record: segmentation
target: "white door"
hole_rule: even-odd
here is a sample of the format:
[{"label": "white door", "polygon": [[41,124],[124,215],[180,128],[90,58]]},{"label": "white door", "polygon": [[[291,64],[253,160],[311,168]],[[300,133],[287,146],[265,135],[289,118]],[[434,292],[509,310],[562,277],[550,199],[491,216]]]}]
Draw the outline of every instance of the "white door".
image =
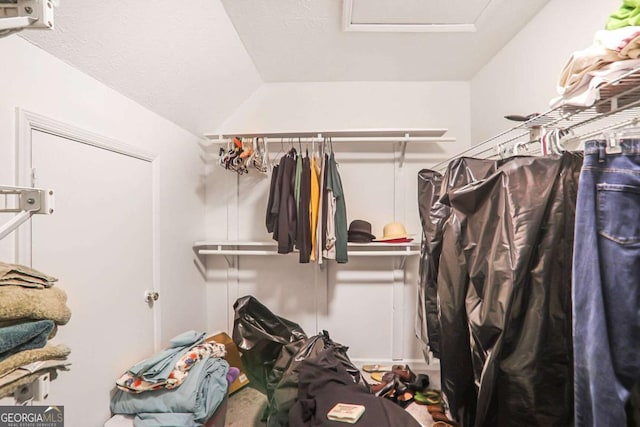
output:
[{"label": "white door", "polygon": [[60,328],[53,342],[69,344],[72,352],[70,358],[72,365],[69,372],[62,372],[57,380],[52,382],[47,404],[64,405],[66,426],[101,426],[109,417],[110,394],[116,378],[130,366],[153,353],[154,324],[152,308],[143,301],[144,291],[153,287],[152,196],[152,164],[147,161],[38,131],[32,131],[32,162],[36,178],[35,187],[55,189],[55,212],[51,216],[35,216],[32,224],[32,267],[60,278],[58,285],[66,291],[72,315],[71,321]]}]

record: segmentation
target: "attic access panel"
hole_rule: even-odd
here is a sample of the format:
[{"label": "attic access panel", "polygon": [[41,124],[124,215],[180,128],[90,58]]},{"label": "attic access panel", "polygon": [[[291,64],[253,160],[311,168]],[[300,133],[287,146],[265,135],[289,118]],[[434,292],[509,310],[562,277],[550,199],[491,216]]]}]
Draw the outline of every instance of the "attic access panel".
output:
[{"label": "attic access panel", "polygon": [[494,0],[344,0],[343,19],[343,27],[347,31],[398,32],[475,32],[478,21],[491,5]]}]

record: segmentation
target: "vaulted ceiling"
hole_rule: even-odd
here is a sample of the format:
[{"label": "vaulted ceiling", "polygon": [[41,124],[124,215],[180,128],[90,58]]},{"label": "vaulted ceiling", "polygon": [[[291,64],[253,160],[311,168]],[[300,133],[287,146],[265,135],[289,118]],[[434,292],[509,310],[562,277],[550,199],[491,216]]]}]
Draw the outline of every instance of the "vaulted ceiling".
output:
[{"label": "vaulted ceiling", "polygon": [[264,82],[337,81],[415,81],[468,80],[525,25],[549,0],[192,0],[186,3],[167,0],[62,0],[55,13],[55,31],[22,31],[21,36],[159,114],[198,134],[214,129]]}]

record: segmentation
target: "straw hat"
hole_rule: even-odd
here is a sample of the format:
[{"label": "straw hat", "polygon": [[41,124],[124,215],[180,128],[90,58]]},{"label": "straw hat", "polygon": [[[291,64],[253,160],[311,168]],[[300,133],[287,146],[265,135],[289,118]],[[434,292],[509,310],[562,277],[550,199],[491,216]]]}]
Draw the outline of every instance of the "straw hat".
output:
[{"label": "straw hat", "polygon": [[383,228],[383,236],[374,240],[378,242],[401,243],[410,242],[414,239],[408,237],[406,229],[404,225],[400,223],[394,222],[386,224]]}]

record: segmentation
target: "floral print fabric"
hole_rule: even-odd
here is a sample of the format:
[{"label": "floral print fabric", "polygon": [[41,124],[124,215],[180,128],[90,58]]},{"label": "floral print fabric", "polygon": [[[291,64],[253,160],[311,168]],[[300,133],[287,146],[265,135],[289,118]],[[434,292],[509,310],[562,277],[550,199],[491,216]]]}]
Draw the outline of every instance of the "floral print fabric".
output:
[{"label": "floral print fabric", "polygon": [[162,389],[162,388],[173,389],[183,383],[188,374],[190,369],[199,361],[207,357],[214,357],[223,358],[226,354],[226,349],[224,345],[214,342],[204,342],[193,347],[188,351],[179,359],[174,368],[166,380],[155,382],[146,381],[142,377],[134,375],[130,372],[124,373],[116,382],[117,388],[124,391],[132,393],[141,393],[146,391]]}]

